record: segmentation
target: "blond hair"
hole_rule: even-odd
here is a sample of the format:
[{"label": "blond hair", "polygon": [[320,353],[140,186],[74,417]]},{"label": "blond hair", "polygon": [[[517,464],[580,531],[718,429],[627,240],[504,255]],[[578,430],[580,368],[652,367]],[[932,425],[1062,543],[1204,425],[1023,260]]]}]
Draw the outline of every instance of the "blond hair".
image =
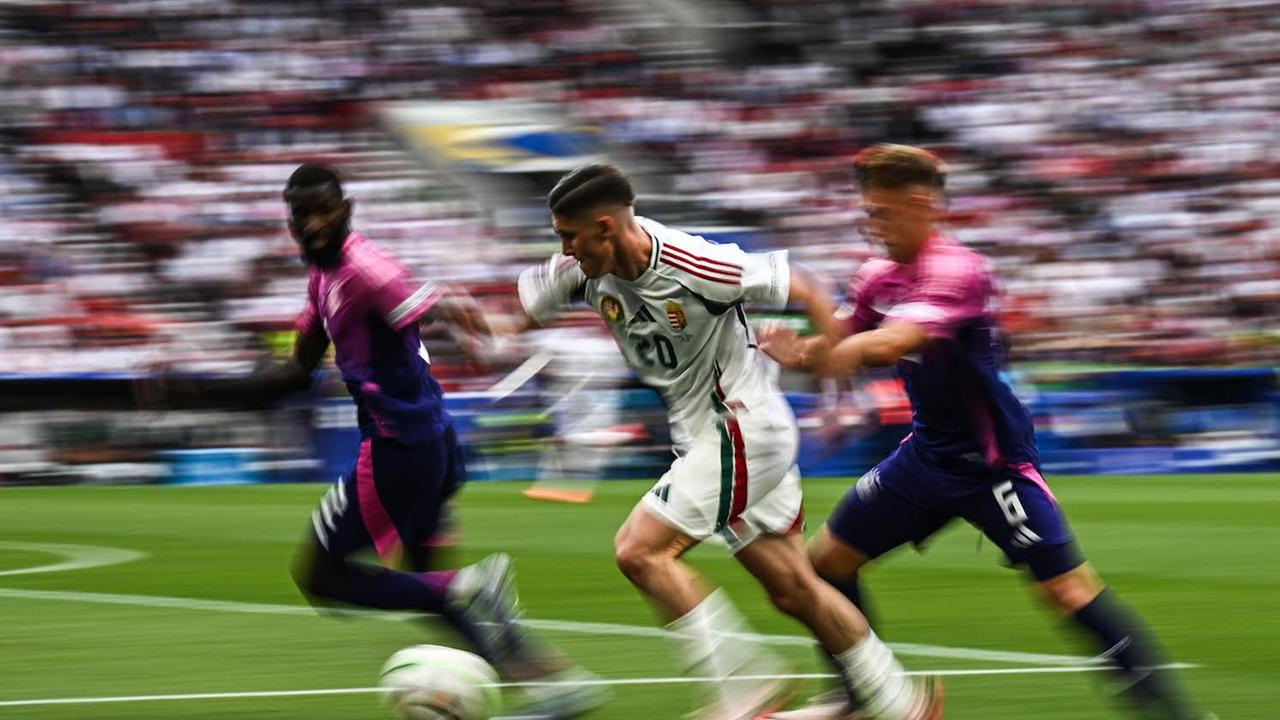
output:
[{"label": "blond hair", "polygon": [[941,190],[945,184],[946,170],[942,161],[933,153],[918,147],[895,144],[878,144],[860,151],[853,159],[855,178],[861,188],[875,187],[890,190],[897,190],[914,185],[922,185],[932,189]]}]

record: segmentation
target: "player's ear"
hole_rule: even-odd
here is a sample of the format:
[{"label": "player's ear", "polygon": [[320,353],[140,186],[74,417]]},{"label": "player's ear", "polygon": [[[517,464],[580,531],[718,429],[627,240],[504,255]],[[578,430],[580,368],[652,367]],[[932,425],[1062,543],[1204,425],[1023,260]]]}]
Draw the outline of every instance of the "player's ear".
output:
[{"label": "player's ear", "polygon": [[342,202],[342,212],[344,220],[348,220],[352,217],[354,206],[354,201],[349,198],[344,198]]},{"label": "player's ear", "polygon": [[602,214],[596,218],[596,224],[598,235],[602,238],[616,238],[618,225],[617,220],[610,214]]}]

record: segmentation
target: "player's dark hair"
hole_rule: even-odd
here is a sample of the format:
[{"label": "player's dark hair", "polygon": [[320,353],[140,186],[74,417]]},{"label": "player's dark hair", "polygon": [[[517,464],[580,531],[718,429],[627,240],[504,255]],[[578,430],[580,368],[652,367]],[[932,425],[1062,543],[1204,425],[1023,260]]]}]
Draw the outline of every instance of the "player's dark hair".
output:
[{"label": "player's dark hair", "polygon": [[548,195],[548,206],[553,213],[559,215],[572,215],[601,204],[618,204],[630,206],[634,204],[635,194],[630,181],[616,166],[596,163],[579,167],[562,177]]},{"label": "player's dark hair", "polygon": [[945,184],[946,172],[942,161],[933,153],[918,147],[893,144],[878,144],[860,151],[853,159],[855,179],[860,188],[876,187],[896,191],[915,184],[942,191]]},{"label": "player's dark hair", "polygon": [[308,189],[329,186],[341,196],[342,192],[341,180],[335,171],[323,165],[315,163],[304,163],[297,168],[288,179],[284,192],[286,199],[293,190]]}]

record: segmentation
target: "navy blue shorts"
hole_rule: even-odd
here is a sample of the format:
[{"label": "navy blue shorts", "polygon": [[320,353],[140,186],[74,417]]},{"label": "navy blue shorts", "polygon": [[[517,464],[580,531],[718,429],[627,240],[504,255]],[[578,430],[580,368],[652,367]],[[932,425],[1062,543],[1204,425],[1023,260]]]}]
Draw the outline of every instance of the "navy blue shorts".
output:
[{"label": "navy blue shorts", "polygon": [[338,480],[326,493],[312,516],[312,526],[316,543],[321,552],[332,557],[340,558],[372,546],[385,566],[398,566],[406,548],[428,547],[441,527],[446,502],[465,481],[465,467],[454,429],[449,425],[444,433],[413,445],[406,445],[392,439],[363,438],[353,468]]},{"label": "navy blue shorts", "polygon": [[945,470],[926,460],[912,441],[908,440],[848,490],[827,522],[828,531],[871,559],[909,542],[919,545],[958,516],[976,526],[994,543],[1001,548],[1011,565],[1026,565],[1038,580],[1046,580],[1078,567],[1084,561],[1061,508],[1036,468],[1028,463],[1007,468],[957,472]]}]

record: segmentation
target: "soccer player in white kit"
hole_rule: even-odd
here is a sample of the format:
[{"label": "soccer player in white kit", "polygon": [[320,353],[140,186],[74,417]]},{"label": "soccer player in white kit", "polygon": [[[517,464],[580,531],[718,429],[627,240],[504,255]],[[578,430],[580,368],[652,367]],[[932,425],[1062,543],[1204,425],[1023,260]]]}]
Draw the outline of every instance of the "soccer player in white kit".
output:
[{"label": "soccer player in white kit", "polygon": [[563,251],[519,277],[519,297],[531,324],[550,324],[560,308],[580,299],[602,315],[630,367],[662,396],[669,409],[675,461],[638,504],[615,536],[616,560],[623,574],[653,603],[676,636],[689,669],[718,679],[717,694],[703,715],[714,720],[748,720],[769,714],[787,701],[787,683],[734,680],[739,675],[776,673],[778,667],[764,650],[743,638],[747,627],[722,591],[711,592],[681,557],[689,549],[715,534],[761,583],[777,608],[805,624],[835,661],[857,713],[848,717],[923,720],[941,717],[942,695],[935,680],[913,683],[851,602],[817,576],[806,556],[802,536],[802,496],[796,460],[798,433],[795,420],[775,381],[773,363],[758,351],[742,305],[782,308],[791,303],[802,305],[817,329],[835,336],[832,301],[818,283],[789,265],[786,251],[748,254],[735,245],[713,243],[633,214],[634,192],[628,179],[614,166],[593,163],[566,174],[549,194],[548,202]]}]

